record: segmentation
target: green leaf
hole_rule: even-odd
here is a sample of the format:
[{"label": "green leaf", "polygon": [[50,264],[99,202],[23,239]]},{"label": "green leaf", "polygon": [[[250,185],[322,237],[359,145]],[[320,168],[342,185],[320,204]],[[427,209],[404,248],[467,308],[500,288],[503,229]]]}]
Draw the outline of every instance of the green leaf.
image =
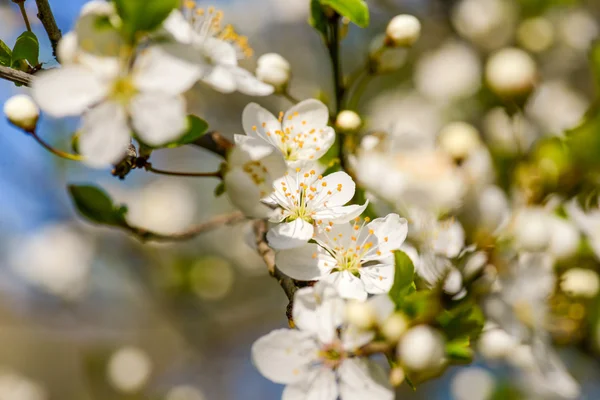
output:
[{"label": "green leaf", "polygon": [[332,8],[341,15],[347,18],[358,26],[365,29],[369,24],[369,12],[367,4],[364,0],[320,0],[321,4]]},{"label": "green leaf", "polygon": [[226,190],[226,188],[224,182],[222,182],[218,184],[215,189],[214,192],[215,197],[218,197],[224,194]]},{"label": "green leaf", "polygon": [[38,56],[39,58],[39,41],[34,33],[27,31],[21,34],[17,39],[12,51],[12,58],[11,65],[14,67],[18,67],[18,61],[25,60],[33,67],[39,64]]},{"label": "green leaf", "polygon": [[136,39],[137,33],[154,31],[167,17],[172,11],[179,6],[180,0],[114,0],[117,11],[123,22],[123,31],[126,37],[132,42]]},{"label": "green leaf", "polygon": [[115,206],[109,195],[103,190],[97,187],[89,185],[69,185],[68,189],[74,204],[80,214],[94,223],[117,226],[127,226],[125,219],[125,215],[127,212],[127,208],[123,206]]},{"label": "green leaf", "polygon": [[451,340],[469,338],[475,340],[480,334],[483,328],[485,321],[484,315],[479,306],[470,301],[454,309],[450,310],[446,310],[437,317],[438,322],[442,328],[447,338]]},{"label": "green leaf", "polygon": [[311,0],[310,5],[310,16],[308,22],[313,27],[325,37],[327,37],[328,26],[327,22],[327,18],[323,11],[323,7],[319,0]]},{"label": "green leaf", "polygon": [[10,48],[1,40],[0,41],[0,65],[5,66],[10,66],[11,64],[12,56],[12,52]]},{"label": "green leaf", "polygon": [[463,338],[448,342],[447,342],[445,347],[446,355],[451,362],[461,364],[466,364],[472,362],[474,356],[473,351],[470,347],[470,342],[469,338]]},{"label": "green leaf", "polygon": [[173,148],[178,147],[192,143],[206,133],[209,127],[208,123],[204,120],[196,116],[192,115],[188,115],[188,127],[185,133],[178,139],[162,147]]},{"label": "green leaf", "polygon": [[398,308],[402,305],[406,296],[414,292],[415,291],[414,280],[414,266],[411,259],[402,251],[398,250],[394,252],[395,264],[395,273],[393,286],[390,290],[389,295]]}]

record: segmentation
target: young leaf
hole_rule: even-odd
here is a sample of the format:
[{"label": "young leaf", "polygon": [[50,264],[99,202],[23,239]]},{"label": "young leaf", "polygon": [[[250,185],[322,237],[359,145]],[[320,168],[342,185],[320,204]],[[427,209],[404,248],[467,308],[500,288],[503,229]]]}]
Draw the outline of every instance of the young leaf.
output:
[{"label": "young leaf", "polygon": [[414,291],[414,266],[411,259],[402,251],[398,250],[394,252],[395,264],[395,270],[394,283],[389,293],[389,295],[398,308],[402,305],[405,297]]},{"label": "young leaf", "polygon": [[124,33],[129,40],[133,41],[138,32],[150,32],[158,28],[171,12],[173,10],[179,6],[179,0],[115,0],[117,11],[123,22],[123,27]]},{"label": "young leaf", "polygon": [[10,66],[11,64],[12,56],[12,52],[8,46],[1,40],[0,41],[0,65],[5,66]]},{"label": "young leaf", "polygon": [[175,141],[170,143],[163,147],[171,148],[178,147],[188,144],[192,143],[206,133],[209,127],[208,123],[204,120],[198,117],[193,115],[189,115],[187,119],[188,121],[188,127],[184,134],[180,138]]},{"label": "young leaf", "polygon": [[25,59],[31,67],[39,65],[39,41],[34,33],[27,31],[21,34],[17,39],[14,47],[12,51],[12,55],[11,66],[16,67],[18,62]]},{"label": "young leaf", "polygon": [[126,226],[125,216],[127,209],[121,206],[118,207],[114,205],[112,200],[107,193],[103,190],[94,186],[89,186],[69,185],[68,189],[72,199],[79,213],[91,221],[100,224],[119,226]]},{"label": "young leaf", "polygon": [[310,25],[323,35],[323,37],[327,37],[327,28],[328,30],[327,18],[323,11],[323,8],[321,4],[320,0],[311,0],[310,5],[310,16],[308,21]]},{"label": "young leaf", "polygon": [[446,355],[451,362],[461,364],[466,364],[472,362],[473,358],[473,351],[470,347],[470,342],[469,338],[461,338],[446,343],[445,349],[446,351]]},{"label": "young leaf", "polygon": [[364,0],[320,0],[321,4],[332,8],[341,15],[347,18],[358,26],[365,29],[369,24],[369,12],[367,4]]}]

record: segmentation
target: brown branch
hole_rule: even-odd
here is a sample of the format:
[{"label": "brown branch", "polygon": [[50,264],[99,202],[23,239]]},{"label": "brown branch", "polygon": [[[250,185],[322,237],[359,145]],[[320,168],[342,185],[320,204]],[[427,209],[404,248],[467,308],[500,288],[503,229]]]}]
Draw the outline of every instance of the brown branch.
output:
[{"label": "brown branch", "polygon": [[59,42],[62,37],[62,34],[56,23],[55,19],[48,0],[36,0],[38,11],[37,15],[43,25],[45,29],[52,46],[54,56],[57,57],[57,47]]},{"label": "brown branch", "polygon": [[173,234],[162,234],[131,226],[123,227],[143,242],[149,241],[164,242],[172,242],[189,240],[199,235],[216,229],[226,225],[231,225],[245,220],[245,216],[240,211],[227,214],[219,215],[205,222],[195,226],[184,232]]},{"label": "brown branch", "polygon": [[192,143],[193,144],[199,147],[201,147],[225,158],[227,153],[234,145],[231,141],[220,133],[215,131],[211,132],[208,132]]},{"label": "brown branch", "polygon": [[294,280],[283,273],[275,266],[275,255],[273,249],[270,248],[266,241],[265,236],[267,229],[267,224],[265,220],[257,220],[254,224],[254,230],[256,241],[257,250],[259,254],[264,261],[271,276],[276,279],[283,290],[289,301],[286,313],[290,327],[294,327],[294,324],[292,314],[293,301],[294,295],[298,288]]},{"label": "brown branch", "polygon": [[34,76],[28,73],[4,66],[0,66],[0,78],[4,79],[27,86],[30,86],[33,81]]},{"label": "brown branch", "polygon": [[355,351],[355,355],[360,356],[367,356],[375,354],[383,353],[385,354],[389,353],[395,348],[392,344],[385,342],[378,341],[374,341],[369,343],[361,348]]}]

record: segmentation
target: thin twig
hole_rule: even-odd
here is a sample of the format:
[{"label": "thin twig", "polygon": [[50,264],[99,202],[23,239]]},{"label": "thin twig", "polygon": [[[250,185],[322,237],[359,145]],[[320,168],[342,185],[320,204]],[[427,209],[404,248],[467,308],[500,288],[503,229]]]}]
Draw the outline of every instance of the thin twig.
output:
[{"label": "thin twig", "polygon": [[41,138],[34,132],[28,132],[40,145],[53,154],[59,157],[73,161],[83,161],[85,157],[79,156],[81,155],[67,153],[61,150],[55,148],[46,142]]},{"label": "thin twig", "polygon": [[17,3],[19,7],[21,13],[27,29],[27,31],[32,32],[31,27],[26,10],[24,4],[25,0],[16,1],[12,0]]},{"label": "thin twig", "polygon": [[0,78],[8,80],[12,82],[21,84],[26,86],[30,86],[33,81],[34,76],[28,73],[4,66],[0,66]]},{"label": "thin twig", "polygon": [[285,98],[291,103],[295,105],[296,104],[300,102],[300,100],[299,100],[289,93],[287,90],[283,92],[282,91],[281,96]]},{"label": "thin twig", "polygon": [[203,233],[209,232],[224,226],[234,224],[245,220],[245,216],[241,212],[237,211],[232,213],[220,215],[214,217],[183,232],[174,234],[163,234],[150,231],[141,228],[129,226],[124,227],[132,234],[142,241],[171,242],[185,241],[193,238]]},{"label": "thin twig", "polygon": [[146,162],[144,167],[147,171],[152,172],[157,174],[174,176],[185,177],[208,177],[221,178],[221,171],[207,172],[186,172],[170,171],[153,168],[151,163]]},{"label": "thin twig", "polygon": [[56,23],[55,19],[48,0],[36,0],[38,11],[37,15],[43,25],[52,46],[54,56],[57,57],[57,47],[60,40],[62,38],[62,34]]},{"label": "thin twig", "polygon": [[259,254],[265,263],[271,276],[276,279],[283,290],[289,301],[286,314],[290,325],[292,328],[294,325],[292,315],[293,300],[294,295],[298,288],[294,280],[283,273],[275,266],[275,255],[273,249],[266,243],[265,236],[267,229],[267,225],[265,220],[257,220],[254,224],[254,228],[257,250]]}]

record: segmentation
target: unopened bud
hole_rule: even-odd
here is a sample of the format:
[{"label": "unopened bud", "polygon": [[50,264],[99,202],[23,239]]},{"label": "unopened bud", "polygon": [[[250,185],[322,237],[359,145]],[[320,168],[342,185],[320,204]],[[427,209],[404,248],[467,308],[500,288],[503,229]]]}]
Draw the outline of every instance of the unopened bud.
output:
[{"label": "unopened bud", "polygon": [[492,55],[488,61],[486,67],[486,78],[490,87],[496,94],[504,96],[510,96],[526,94],[530,92],[535,84],[537,79],[537,67],[535,62],[531,56],[525,51],[515,48],[506,48],[499,51]]},{"label": "unopened bud", "polygon": [[349,110],[343,110],[337,116],[335,125],[338,130],[344,132],[352,132],[357,130],[362,126],[362,121],[360,117],[356,112]]},{"label": "unopened bud", "polygon": [[573,268],[564,273],[561,278],[560,287],[562,291],[572,296],[576,297],[580,296],[581,297],[592,298],[596,296],[600,287],[600,280],[597,273],[591,269]]},{"label": "unopened bud", "polygon": [[381,327],[381,332],[385,337],[388,341],[393,342],[399,341],[403,334],[407,331],[408,327],[408,320],[403,314],[399,313],[394,313],[388,318],[384,322]]},{"label": "unopened bud", "polygon": [[434,329],[426,325],[419,325],[407,331],[403,336],[398,347],[398,355],[405,367],[411,370],[421,372],[437,369],[442,365],[445,357],[445,340],[441,333]]},{"label": "unopened bud", "polygon": [[9,121],[14,125],[28,132],[31,132],[35,130],[39,116],[40,110],[30,96],[24,95],[16,95],[8,99],[5,103],[4,108],[4,112]]},{"label": "unopened bud", "polygon": [[261,56],[257,61],[256,77],[260,80],[275,87],[276,91],[280,91],[284,90],[290,80],[291,72],[291,67],[288,61],[280,55],[276,53],[268,53]]},{"label": "unopened bud", "polygon": [[463,122],[454,122],[445,126],[441,131],[439,135],[439,143],[441,148],[452,157],[457,160],[461,160],[466,158],[475,150],[481,146],[481,143],[478,130],[470,124]]},{"label": "unopened bud", "polygon": [[357,327],[361,329],[369,329],[374,325],[376,321],[376,317],[373,310],[369,304],[364,302],[355,301],[351,301],[346,305],[345,312],[345,319],[348,323]]},{"label": "unopened bud", "polygon": [[389,23],[386,30],[386,34],[388,39],[388,43],[396,47],[408,47],[414,44],[420,36],[421,29],[421,25],[418,19],[411,15],[404,14],[395,16]]},{"label": "unopened bud", "polygon": [[479,338],[477,345],[478,351],[486,358],[490,360],[498,360],[506,357],[515,349],[518,344],[515,339],[506,332],[498,328],[494,328],[483,332]]},{"label": "unopened bud", "polygon": [[398,366],[391,369],[389,378],[390,380],[390,384],[395,387],[400,386],[405,379],[405,375],[404,370],[400,367]]}]

